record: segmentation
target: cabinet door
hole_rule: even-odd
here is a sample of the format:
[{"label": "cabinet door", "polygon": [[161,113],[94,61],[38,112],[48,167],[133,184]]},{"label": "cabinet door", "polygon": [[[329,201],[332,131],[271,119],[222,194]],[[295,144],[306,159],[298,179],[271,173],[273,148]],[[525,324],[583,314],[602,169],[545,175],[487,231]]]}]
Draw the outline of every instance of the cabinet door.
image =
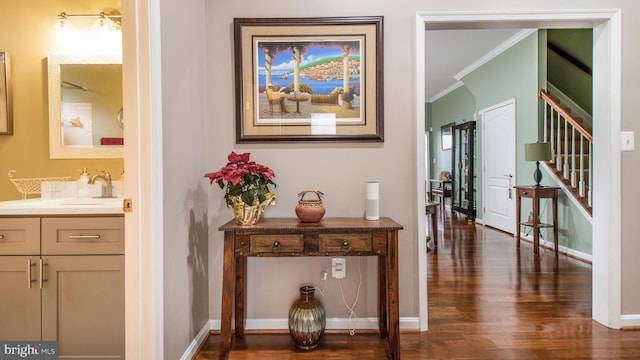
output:
[{"label": "cabinet door", "polygon": [[59,359],[78,358],[107,359],[123,359],[125,351],[124,320],[124,256],[43,256],[45,281],[42,291],[42,341],[59,341]]},{"label": "cabinet door", "polygon": [[0,339],[4,341],[18,341],[22,340],[33,341],[39,341],[41,337],[40,328],[41,319],[40,312],[40,291],[38,279],[38,256],[0,256],[0,285],[2,289],[0,293]]}]

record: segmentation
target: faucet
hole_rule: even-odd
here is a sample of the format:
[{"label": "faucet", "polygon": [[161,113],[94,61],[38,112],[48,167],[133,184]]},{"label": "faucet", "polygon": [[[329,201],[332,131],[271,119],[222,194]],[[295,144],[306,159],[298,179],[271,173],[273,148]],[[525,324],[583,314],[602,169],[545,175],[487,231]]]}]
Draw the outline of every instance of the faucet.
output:
[{"label": "faucet", "polygon": [[112,179],[110,173],[106,171],[99,171],[103,173],[94,175],[89,179],[88,184],[94,184],[96,180],[100,180],[102,184],[101,191],[101,198],[113,198],[112,189]]}]

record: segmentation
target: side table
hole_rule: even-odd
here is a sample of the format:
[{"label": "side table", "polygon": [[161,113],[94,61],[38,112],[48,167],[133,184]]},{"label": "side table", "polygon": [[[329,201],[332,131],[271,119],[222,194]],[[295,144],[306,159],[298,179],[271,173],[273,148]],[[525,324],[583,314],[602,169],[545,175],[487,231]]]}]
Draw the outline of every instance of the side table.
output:
[{"label": "side table", "polygon": [[233,219],[218,229],[224,232],[224,247],[220,347],[219,360],[227,359],[231,350],[232,336],[232,318],[235,319],[235,338],[239,340],[244,339],[244,328],[246,303],[247,265],[246,257],[355,256],[378,256],[378,321],[380,336],[388,340],[389,352],[391,360],[400,360],[398,249],[398,231],[404,228],[388,217],[370,221],[363,218],[324,218],[318,223],[302,223],[296,218],[263,218],[255,226],[238,226]]},{"label": "side table", "polygon": [[309,98],[308,96],[300,94],[292,96],[286,96],[287,101],[288,100],[296,103],[296,109],[295,114],[301,114],[300,107],[300,102],[302,102],[308,100]]},{"label": "side table", "polygon": [[451,199],[452,195],[452,180],[445,180],[429,179],[429,185],[430,190],[429,193],[429,201],[432,202],[434,197],[439,197],[441,209],[442,216],[444,219],[445,209],[445,201],[447,197]]},{"label": "side table", "polygon": [[[539,254],[539,228],[553,228],[553,233],[555,249],[555,253],[558,254],[557,197],[558,187],[534,186],[516,186],[516,238],[518,249],[520,245],[520,230],[521,226],[533,227],[533,244],[534,254]],[[552,199],[552,212],[553,210],[552,224],[541,223],[539,219],[540,201],[543,197]],[[521,198],[532,198],[532,217],[531,221],[521,222]]]}]

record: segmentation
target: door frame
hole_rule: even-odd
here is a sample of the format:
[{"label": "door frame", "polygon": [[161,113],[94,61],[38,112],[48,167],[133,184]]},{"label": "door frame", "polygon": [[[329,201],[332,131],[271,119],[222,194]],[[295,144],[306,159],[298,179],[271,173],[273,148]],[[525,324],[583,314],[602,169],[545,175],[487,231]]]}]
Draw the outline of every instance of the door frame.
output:
[{"label": "door frame", "polygon": [[163,263],[162,200],[162,145],[161,90],[160,5],[158,1],[146,0],[122,1],[123,31],[123,104],[128,121],[124,127],[124,136],[128,139],[124,145],[124,157],[126,197],[132,199],[132,212],[125,213],[125,350],[127,359],[162,359],[164,355]]},{"label": "door frame", "polygon": [[[609,122],[601,121],[594,124],[594,138],[603,144],[594,155],[594,167],[608,170],[594,172],[594,183],[600,184],[593,191],[593,242],[592,318],[607,327],[619,329],[622,323],[621,301],[621,159],[619,134],[621,127],[621,56],[622,22],[620,9],[582,9],[572,10],[498,11],[486,12],[417,12],[415,20],[415,57],[416,87],[415,91],[416,141],[417,166],[416,193],[421,194],[425,192],[424,165],[425,97],[425,29],[440,30],[470,28],[491,28],[504,27],[541,29],[556,27],[567,28],[590,27],[594,29],[594,96],[593,112],[594,118],[609,119]],[[420,240],[418,247],[419,316],[420,330],[425,331],[428,327],[426,243]],[[424,203],[416,201],[416,211],[419,239],[426,237]]]},{"label": "door frame", "polygon": [[[485,115],[486,112],[500,108],[509,105],[513,105],[514,109],[513,126],[514,131],[512,139],[514,144],[513,148],[516,149],[517,141],[516,137],[517,131],[517,106],[515,97],[511,99],[489,106],[479,110],[483,128],[482,135],[482,159],[481,163],[483,187],[482,188],[482,200],[483,208],[482,214],[483,224],[486,225],[486,212],[485,212],[487,200],[487,193],[488,193],[485,167],[486,159],[486,153],[485,149],[488,142],[486,138],[486,131],[484,131]],[[512,179],[510,180],[513,185],[517,184],[516,176],[517,177],[516,167],[517,163],[517,157],[514,155],[514,161],[512,165],[513,173]],[[510,203],[511,214],[515,217],[515,196]],[[514,236],[519,229],[514,229]],[[515,224],[515,218],[513,223]]]}]

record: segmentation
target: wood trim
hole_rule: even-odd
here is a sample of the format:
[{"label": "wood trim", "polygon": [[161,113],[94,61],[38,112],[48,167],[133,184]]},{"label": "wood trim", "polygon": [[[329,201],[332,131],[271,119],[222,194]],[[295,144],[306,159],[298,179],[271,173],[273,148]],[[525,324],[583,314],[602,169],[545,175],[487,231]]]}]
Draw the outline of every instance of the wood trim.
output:
[{"label": "wood trim", "polygon": [[554,52],[561,57],[566,60],[579,69],[586,73],[590,76],[592,76],[592,69],[588,66],[562,49],[556,45],[548,41],[547,45],[548,49]]},{"label": "wood trim", "polygon": [[549,104],[568,122],[580,132],[587,141],[593,142],[592,135],[579,123],[556,101],[543,89],[539,89],[539,97],[544,100]]}]

